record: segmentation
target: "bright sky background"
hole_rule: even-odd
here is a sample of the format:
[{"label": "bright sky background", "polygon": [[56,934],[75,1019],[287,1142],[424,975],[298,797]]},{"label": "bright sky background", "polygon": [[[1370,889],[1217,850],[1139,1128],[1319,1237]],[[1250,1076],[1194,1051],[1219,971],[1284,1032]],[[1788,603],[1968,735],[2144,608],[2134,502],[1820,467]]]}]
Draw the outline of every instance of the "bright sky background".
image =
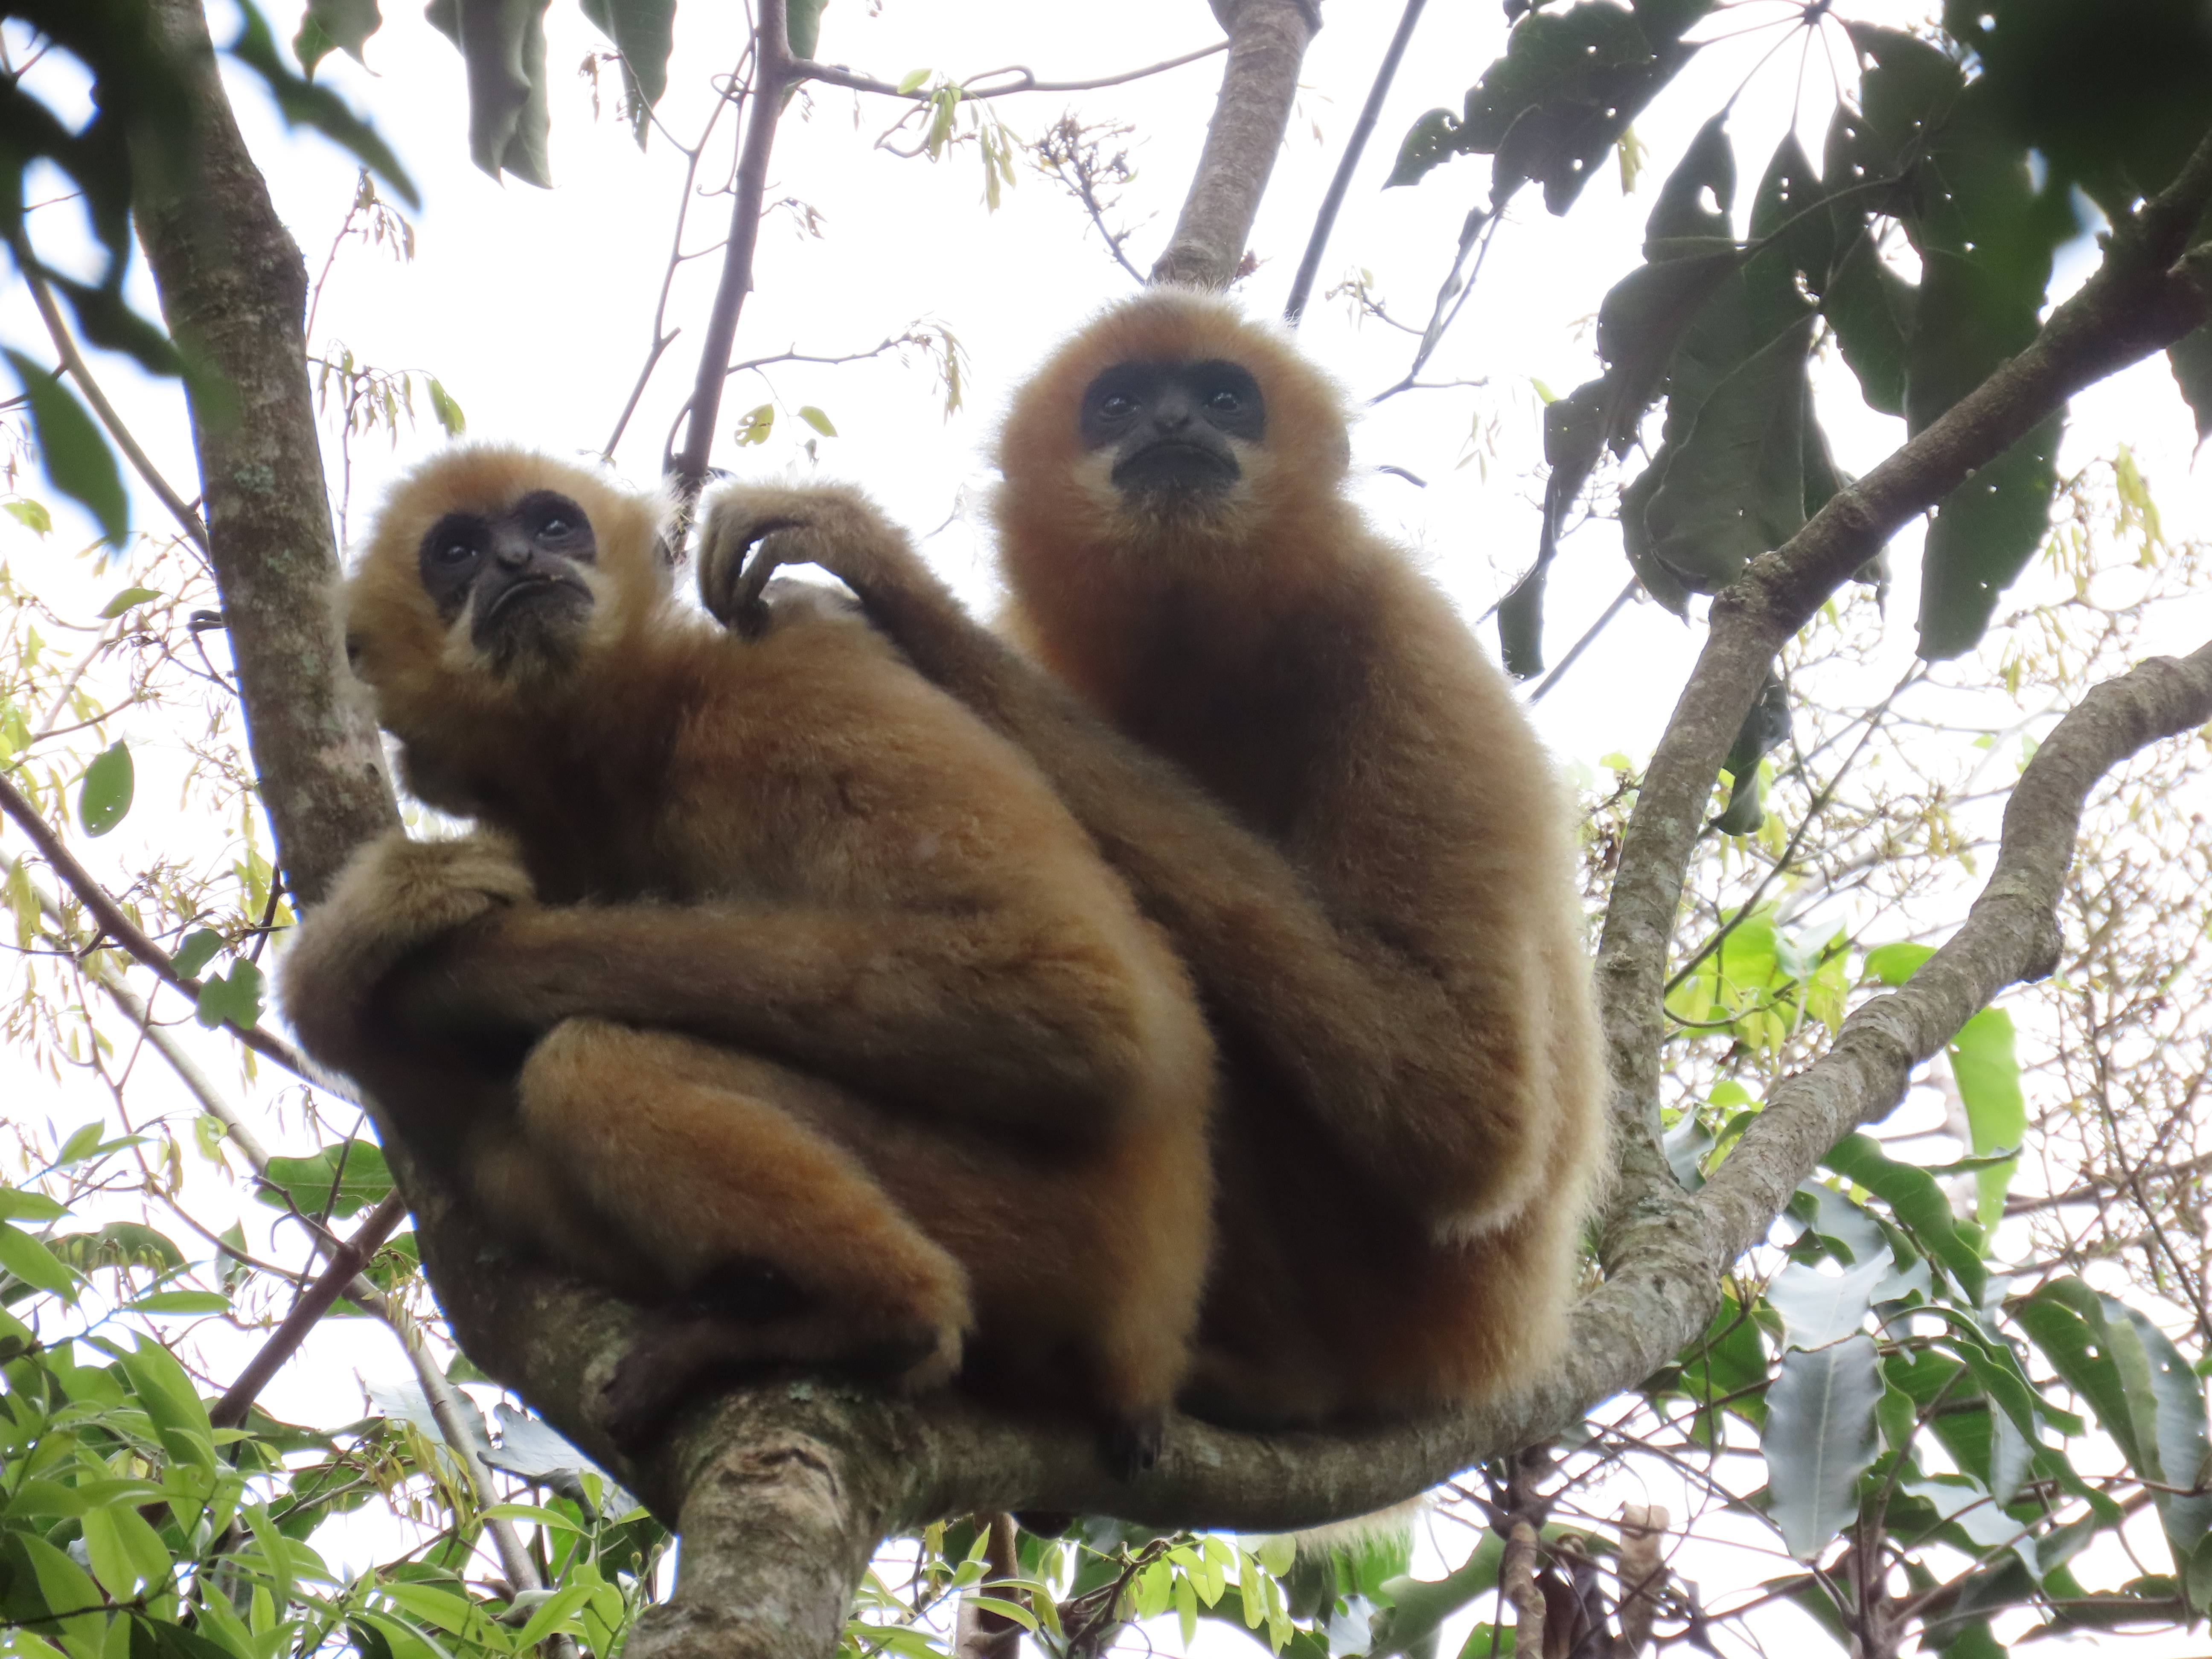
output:
[{"label": "bright sky background", "polygon": [[[988,605],[988,443],[1008,391],[1060,334],[1134,285],[1109,258],[1082,210],[1055,182],[1029,170],[991,215],[972,141],[935,164],[872,147],[902,106],[820,87],[796,104],[779,136],[768,195],[818,214],[818,238],[795,205],[769,214],[736,355],[856,352],[917,323],[949,329],[965,350],[965,405],[949,418],[921,354],[838,368],[783,366],[732,383],[714,460],[742,475],[806,469],[799,405],[826,410],[840,435],[817,443],[819,475],[862,481],[973,600]],[[325,77],[378,123],[423,192],[411,265],[355,245],[340,249],[321,300],[310,350],[435,374],[466,410],[471,434],[578,453],[602,446],[643,362],[682,183],[682,158],[659,133],[641,154],[615,113],[610,69],[599,119],[576,64],[606,45],[567,0],[550,13],[555,191],[491,180],[468,163],[461,58],[409,0],[397,0],[362,66],[333,56]],[[1697,125],[1749,76],[1736,115],[1741,223],[1765,158],[1793,115],[1816,157],[1846,52],[1832,26],[1801,58],[1799,33],[1753,76],[1795,7],[1741,0],[1700,32],[1717,40],[1636,125],[1655,162],[1633,196],[1607,165],[1564,222],[1525,191],[1492,251],[1477,293],[1424,378],[1486,380],[1480,389],[1407,393],[1366,416],[1354,433],[1361,498],[1378,524],[1405,540],[1473,618],[1511,586],[1535,550],[1541,383],[1561,393],[1597,373],[1590,323],[1604,290],[1627,270],[1657,183]],[[1504,42],[1500,7],[1455,0],[1429,8],[1337,225],[1300,341],[1360,401],[1405,374],[1413,341],[1320,295],[1358,266],[1396,318],[1422,324],[1466,210],[1486,196],[1486,167],[1462,160],[1411,190],[1378,191],[1400,136],[1423,110],[1458,102]],[[1118,0],[1109,5],[835,0],[817,55],[892,82],[919,68],[963,76],[1016,62],[1054,80],[1097,77],[1180,55],[1220,36],[1201,0]],[[1399,11],[1396,5],[1331,0],[1251,247],[1260,268],[1238,292],[1257,315],[1278,312],[1329,177]],[[1219,58],[1103,92],[999,98],[988,110],[1030,138],[1073,108],[1091,122],[1124,122],[1135,180],[1110,218],[1144,270],[1171,228],[1219,82]],[[1638,604],[1538,710],[1539,725],[1564,762],[1650,752],[1703,633]],[[2212,486],[2163,361],[2156,358],[2077,399],[2063,466],[2132,447],[2176,538],[2212,532]],[[315,276],[353,198],[354,162],[318,136],[289,137],[250,79],[231,77],[249,142]],[[353,1370],[387,1382],[406,1375],[388,1336],[358,1323],[326,1328],[264,1396],[276,1413],[329,1423],[353,1410]],[[628,477],[648,482],[690,378],[716,264],[710,256],[679,273],[668,315],[685,331],[661,362],[616,458]],[[660,121],[690,143],[744,38],[740,8],[689,0]],[[1593,521],[1569,540],[1552,580],[1547,653],[1555,662],[1626,576],[1613,525]],[[181,401],[112,358],[97,368],[162,471],[189,496],[196,492]],[[56,501],[58,530],[44,544],[0,520],[0,556],[51,591],[102,599],[125,579],[66,564],[91,530]],[[415,431],[355,437],[349,524],[356,536],[385,482],[442,441],[422,400]],[[1865,411],[1846,371],[1822,369],[1823,413],[1844,466],[1863,471],[1902,437],[1898,423]],[[161,842],[161,756],[174,734],[127,721],[146,804],[100,851],[125,862]],[[1869,678],[1886,690],[1912,652],[1917,531],[1900,538],[1885,651]],[[0,299],[0,338],[44,356],[44,340],[20,289]],[[773,441],[743,451],[729,441],[742,412],[765,401],[781,411]],[[708,248],[726,233],[727,196],[696,202],[685,246]],[[33,216],[40,248],[64,262],[77,233],[63,208]],[[37,1109],[73,1123],[98,1108],[28,1080]],[[724,117],[700,177],[723,182],[738,125]],[[2095,252],[2085,240],[2061,254],[2063,287],[2087,274]],[[192,1178],[208,1213],[222,1214],[225,1191],[202,1169]],[[2209,632],[2202,610],[2166,643],[2186,648]],[[137,523],[161,530],[161,508],[141,493]],[[1427,479],[1425,489],[1372,470],[1386,464]],[[272,20],[289,39],[297,9],[277,3]],[[271,1146],[301,1150],[275,1122]],[[1741,1559],[1713,1577],[1743,1583]]]}]

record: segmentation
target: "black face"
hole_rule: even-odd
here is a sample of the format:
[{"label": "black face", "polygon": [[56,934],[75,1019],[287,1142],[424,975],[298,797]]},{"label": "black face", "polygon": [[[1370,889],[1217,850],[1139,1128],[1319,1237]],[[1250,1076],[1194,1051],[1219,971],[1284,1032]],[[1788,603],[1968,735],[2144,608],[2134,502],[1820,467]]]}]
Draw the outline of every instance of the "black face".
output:
[{"label": "black face", "polygon": [[1080,430],[1086,449],[1114,451],[1112,481],[1125,495],[1209,496],[1227,491],[1242,475],[1231,439],[1258,443],[1265,439],[1266,416],[1261,390],[1251,374],[1231,361],[1210,360],[1194,363],[1127,362],[1106,369],[1086,389],[1080,406]]},{"label": "black face", "polygon": [[420,580],[446,623],[470,608],[471,642],[501,664],[526,649],[546,649],[571,639],[592,607],[593,595],[576,569],[595,561],[597,543],[588,518],[574,501],[553,490],[528,493],[501,514],[450,512],[423,537],[417,556]]}]

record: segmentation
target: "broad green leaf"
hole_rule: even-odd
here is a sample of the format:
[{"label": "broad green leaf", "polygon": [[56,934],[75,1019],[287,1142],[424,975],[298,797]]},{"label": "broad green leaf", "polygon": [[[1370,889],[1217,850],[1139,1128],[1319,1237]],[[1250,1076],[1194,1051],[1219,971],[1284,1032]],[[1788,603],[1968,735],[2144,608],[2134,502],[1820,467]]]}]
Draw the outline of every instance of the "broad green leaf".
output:
[{"label": "broad green leaf", "polygon": [[1857,1515],[1857,1480],[1880,1450],[1875,1413],[1884,1386],[1872,1338],[1861,1334],[1817,1350],[1790,1349],[1784,1353],[1767,1396],[1767,1418],[1760,1437],[1769,1470],[1769,1509],[1793,1557],[1812,1559]]},{"label": "broad green leaf", "polygon": [[[289,1198],[294,1207],[306,1214],[319,1215],[328,1205],[332,1217],[344,1218],[381,1200],[392,1188],[392,1176],[382,1150],[368,1140],[354,1139],[330,1146],[307,1158],[272,1158],[268,1167],[266,1181]],[[258,1194],[264,1202],[281,1207],[276,1196],[264,1188]]]},{"label": "broad green leaf", "polygon": [[38,1612],[70,1615],[46,1626],[49,1632],[58,1630],[70,1646],[73,1657],[99,1654],[107,1620],[98,1610],[103,1603],[100,1590],[79,1565],[38,1534],[11,1528],[0,1533],[0,1562],[8,1568],[7,1592],[17,1618]]},{"label": "broad green leaf", "polygon": [[195,1014],[198,1024],[212,1030],[228,1021],[241,1029],[252,1029],[258,1021],[262,1012],[264,976],[257,964],[242,957],[234,962],[227,975],[203,979]]},{"label": "broad green leaf", "polygon": [[[64,1206],[46,1194],[27,1189],[0,1187],[0,1221],[26,1218],[40,1222],[59,1219],[69,1212]],[[96,1121],[89,1127],[97,1131],[100,1126]]]},{"label": "broad green leaf", "polygon": [[[668,65],[672,51],[676,0],[580,0],[583,15],[612,40],[622,55],[634,131],[641,147],[650,129],[650,112],[666,90]],[[796,50],[798,32],[794,14],[789,33]]]},{"label": "broad green leaf", "polygon": [[1886,1251],[1838,1274],[1823,1273],[1816,1268],[1792,1263],[1782,1267],[1767,1286],[1766,1300],[1784,1319],[1790,1348],[1818,1350],[1858,1331],[1867,1315],[1874,1292],[1893,1265]]},{"label": "broad green leaf", "polygon": [[126,1305],[131,1311],[162,1315],[218,1315],[228,1313],[231,1307],[230,1299],[218,1292],[191,1291],[154,1291],[137,1297]]},{"label": "broad green leaf", "polygon": [[43,537],[50,533],[52,529],[51,514],[42,503],[27,497],[0,503],[0,509],[35,534]]},{"label": "broad green leaf", "polygon": [[772,433],[775,416],[774,405],[764,404],[750,410],[741,417],[733,435],[739,447],[765,443]]},{"label": "broad green leaf", "polygon": [[1942,503],[1926,536],[1919,624],[1921,656],[1933,661],[1955,657],[1972,648],[1986,628],[2000,594],[2020,574],[2046,538],[2057,481],[2056,458],[2063,420],[2054,415],[1960,485]]},{"label": "broad green leaf", "polygon": [[33,436],[46,477],[58,491],[78,501],[91,514],[108,542],[119,548],[128,536],[130,524],[127,496],[109,443],[76,395],[61,379],[17,351],[1,348],[14,371],[28,405]]},{"label": "broad green leaf", "polygon": [[465,58],[469,97],[471,156],[477,167],[496,179],[507,172],[542,188],[551,187],[546,147],[550,133],[544,20],[548,0],[434,0],[423,13],[429,22],[453,40]]},{"label": "broad green leaf", "polygon": [[142,1590],[164,1583],[172,1569],[170,1554],[151,1527],[126,1503],[88,1510],[80,1522],[92,1575],[118,1601],[130,1601]]},{"label": "broad green leaf", "polygon": [[1532,10],[1511,30],[1505,52],[1467,94],[1462,118],[1439,110],[1423,116],[1404,140],[1388,185],[1410,185],[1454,154],[1493,155],[1490,203],[1494,212],[1528,180],[1540,182],[1550,212],[1565,214],[1638,112],[1694,52],[1679,36],[1705,8],[1698,4],[1650,5],[1632,13],[1609,0],[1587,0],[1564,10]]},{"label": "broad green leaf", "polygon": [[41,1241],[5,1223],[0,1221],[0,1268],[37,1290],[46,1291],[71,1303],[76,1300],[76,1278]]},{"label": "broad green leaf", "polygon": [[1827,1167],[1881,1198],[1901,1224],[1946,1268],[1973,1305],[1980,1304],[1987,1274],[1977,1244],[1963,1237],[1954,1222],[1947,1196],[1933,1177],[1921,1169],[1891,1160],[1869,1136],[1854,1133],[1833,1146],[1822,1160]]},{"label": "broad green leaf", "polygon": [[789,0],[787,9],[787,39],[794,55],[801,58],[814,58],[818,50],[820,21],[827,0]]},{"label": "broad green leaf", "polygon": [[434,414],[444,432],[450,437],[462,436],[466,428],[466,419],[461,406],[438,379],[426,376],[427,390]]},{"label": "broad green leaf", "polygon": [[1988,1492],[1962,1476],[1938,1476],[1918,1480],[1900,1480],[1899,1489],[1929,1504],[1943,1521],[1957,1526],[1979,1550],[1989,1551],[2007,1547],[2013,1550],[2033,1577],[2040,1578],[2041,1569],[2035,1542],[2026,1528],[1991,1501]]},{"label": "broad green leaf", "polygon": [[2148,1367],[2144,1371],[2142,1401],[2134,1398],[2117,1358],[2099,1298],[2076,1280],[2061,1279],[2045,1285],[2017,1305],[2015,1318],[2060,1376],[2089,1406],[2099,1424],[2138,1474],[2156,1480],[2154,1405],[2148,1400]]},{"label": "broad green leaf", "polygon": [[1809,323],[1793,323],[1713,387],[1680,444],[1673,446],[1663,480],[1645,505],[1644,516],[1651,556],[1692,592],[1714,592],[1733,582],[1750,559],[1779,546],[1803,526],[1805,494],[1803,473],[1806,361],[1811,334]]},{"label": "broad green leaf", "polygon": [[294,45],[295,53],[310,80],[319,60],[332,49],[343,50],[359,62],[366,62],[362,52],[368,38],[380,27],[383,21],[377,0],[308,0]]},{"label": "broad green leaf", "polygon": [[133,586],[122,590],[108,601],[98,615],[103,619],[114,619],[136,606],[162,597],[157,591],[142,586]]},{"label": "broad green leaf", "polygon": [[[1970,1127],[1974,1153],[1981,1155],[2019,1148],[2026,1136],[2027,1115],[2014,1049],[2014,1030],[2010,1014],[2003,1010],[1987,1007],[1970,1018],[1949,1044],[1948,1055]],[[2012,1158],[1976,1171],[1978,1193],[1978,1218],[1986,1234],[1992,1233],[2002,1217],[2005,1195],[2018,1161]]]},{"label": "broad green leaf", "polygon": [[1900,942],[1874,947],[1864,954],[1864,969],[1886,986],[1894,988],[1906,983],[1921,965],[1938,952],[1936,947],[1918,944]]},{"label": "broad green leaf", "polygon": [[340,145],[380,179],[411,208],[421,204],[414,185],[392,151],[370,125],[354,113],[337,94],[296,75],[284,61],[268,23],[252,0],[237,0],[241,28],[227,50],[232,57],[259,76],[289,127],[310,126]]},{"label": "broad green leaf", "polygon": [[2162,1492],[2153,1493],[2179,1574],[2185,1571],[2212,1529],[2212,1494],[2202,1490],[2212,1483],[2212,1443],[2208,1438],[2204,1386],[2160,1328],[2141,1312],[2102,1297],[2108,1327],[2118,1327],[2123,1317],[2142,1348],[2148,1370],[2159,1465],[2166,1486],[2198,1489],[2197,1496]]},{"label": "broad green leaf", "polygon": [[78,817],[87,836],[96,837],[107,834],[118,825],[131,807],[135,791],[135,769],[128,745],[120,739],[93,757],[83,775],[78,793]]},{"label": "broad green leaf", "polygon": [[223,935],[213,929],[199,928],[186,934],[173,955],[173,963],[178,973],[186,978],[196,978],[224,944]]},{"label": "broad green leaf", "polygon": [[1463,1566],[1440,1581],[1422,1581],[1406,1577],[1393,1577],[1380,1587],[1389,1601],[1376,1621],[1370,1659],[1390,1659],[1390,1656],[1413,1653],[1425,1643],[1433,1644],[1443,1620],[1496,1588],[1504,1551],[1504,1540],[1492,1532],[1486,1533]]},{"label": "broad green leaf", "polygon": [[799,417],[822,435],[833,437],[838,435],[836,428],[830,417],[820,408],[811,405],[802,405],[798,411]]},{"label": "broad green leaf", "polygon": [[1876,239],[1871,226],[1861,227],[1852,234],[1821,295],[1822,313],[1833,330],[1839,352],[1857,379],[1864,402],[1879,412],[1897,416],[1904,414],[1908,349],[1918,290],[1891,270],[1876,252]]}]

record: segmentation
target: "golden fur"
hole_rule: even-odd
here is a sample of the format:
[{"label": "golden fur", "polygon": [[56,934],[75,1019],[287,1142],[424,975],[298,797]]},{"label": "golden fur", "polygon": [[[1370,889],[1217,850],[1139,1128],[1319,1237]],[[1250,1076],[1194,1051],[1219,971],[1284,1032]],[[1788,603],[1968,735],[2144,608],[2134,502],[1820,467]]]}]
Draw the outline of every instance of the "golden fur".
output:
[{"label": "golden fur", "polygon": [[[1086,719],[969,618],[895,537],[840,541],[826,562],[920,667],[1026,748],[1186,957],[1215,1024],[1228,1080],[1215,1131],[1218,1251],[1189,1403],[1226,1421],[1306,1423],[1475,1400],[1506,1391],[1554,1358],[1577,1274],[1577,1238],[1605,1159],[1605,1082],[1581,934],[1569,799],[1508,688],[1439,592],[1365,526],[1341,493],[1349,447],[1337,392],[1285,344],[1218,300],[1158,289],[1113,308],[1066,343],[1015,397],[1001,441],[1000,560],[1012,594],[1008,630],[1134,746]],[[1258,380],[1268,415],[1264,441],[1235,443],[1240,479],[1206,504],[1124,502],[1105,453],[1085,450],[1075,413],[1085,387],[1109,365],[1238,363]],[[701,572],[710,609],[728,615],[748,586],[709,561]]]},{"label": "golden fur", "polygon": [[[787,584],[743,639],[674,605],[655,546],[656,507],[576,469],[520,451],[471,447],[432,460],[398,488],[346,592],[349,647],[419,795],[510,839],[373,845],[305,927],[285,966],[286,1003],[309,1049],[377,1088],[408,1131],[442,1141],[478,1200],[507,1232],[636,1296],[720,1306],[618,1376],[610,1409],[635,1429],[671,1402],[671,1371],[789,1362],[868,1364],[921,1387],[959,1364],[984,1388],[1047,1389],[1098,1413],[1140,1462],[1184,1372],[1207,1250],[1212,1046],[1180,965],[1029,761],[910,667],[844,603]],[[456,508],[495,514],[548,488],[582,506],[599,538],[589,611],[573,650],[495,670],[471,640],[470,611],[445,623],[416,569],[424,532]],[[726,489],[710,504],[707,544],[744,538],[780,507],[780,492]],[[405,1106],[379,1077],[416,1084],[447,1077],[465,1111]],[[483,1108],[483,1073],[513,1079],[511,1114]]]}]

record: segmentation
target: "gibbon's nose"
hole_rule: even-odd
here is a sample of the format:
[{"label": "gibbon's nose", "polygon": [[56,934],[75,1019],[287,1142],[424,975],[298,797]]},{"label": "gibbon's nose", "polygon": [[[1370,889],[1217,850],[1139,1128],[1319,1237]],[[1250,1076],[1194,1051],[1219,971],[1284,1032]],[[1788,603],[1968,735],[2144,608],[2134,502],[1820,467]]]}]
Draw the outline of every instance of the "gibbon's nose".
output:
[{"label": "gibbon's nose", "polygon": [[1170,388],[1162,392],[1152,405],[1152,423],[1155,429],[1163,434],[1178,433],[1190,425],[1195,412],[1192,401],[1180,388]]},{"label": "gibbon's nose", "polygon": [[494,560],[502,568],[519,572],[529,565],[536,550],[530,538],[515,530],[502,528],[494,532],[491,547]]}]

